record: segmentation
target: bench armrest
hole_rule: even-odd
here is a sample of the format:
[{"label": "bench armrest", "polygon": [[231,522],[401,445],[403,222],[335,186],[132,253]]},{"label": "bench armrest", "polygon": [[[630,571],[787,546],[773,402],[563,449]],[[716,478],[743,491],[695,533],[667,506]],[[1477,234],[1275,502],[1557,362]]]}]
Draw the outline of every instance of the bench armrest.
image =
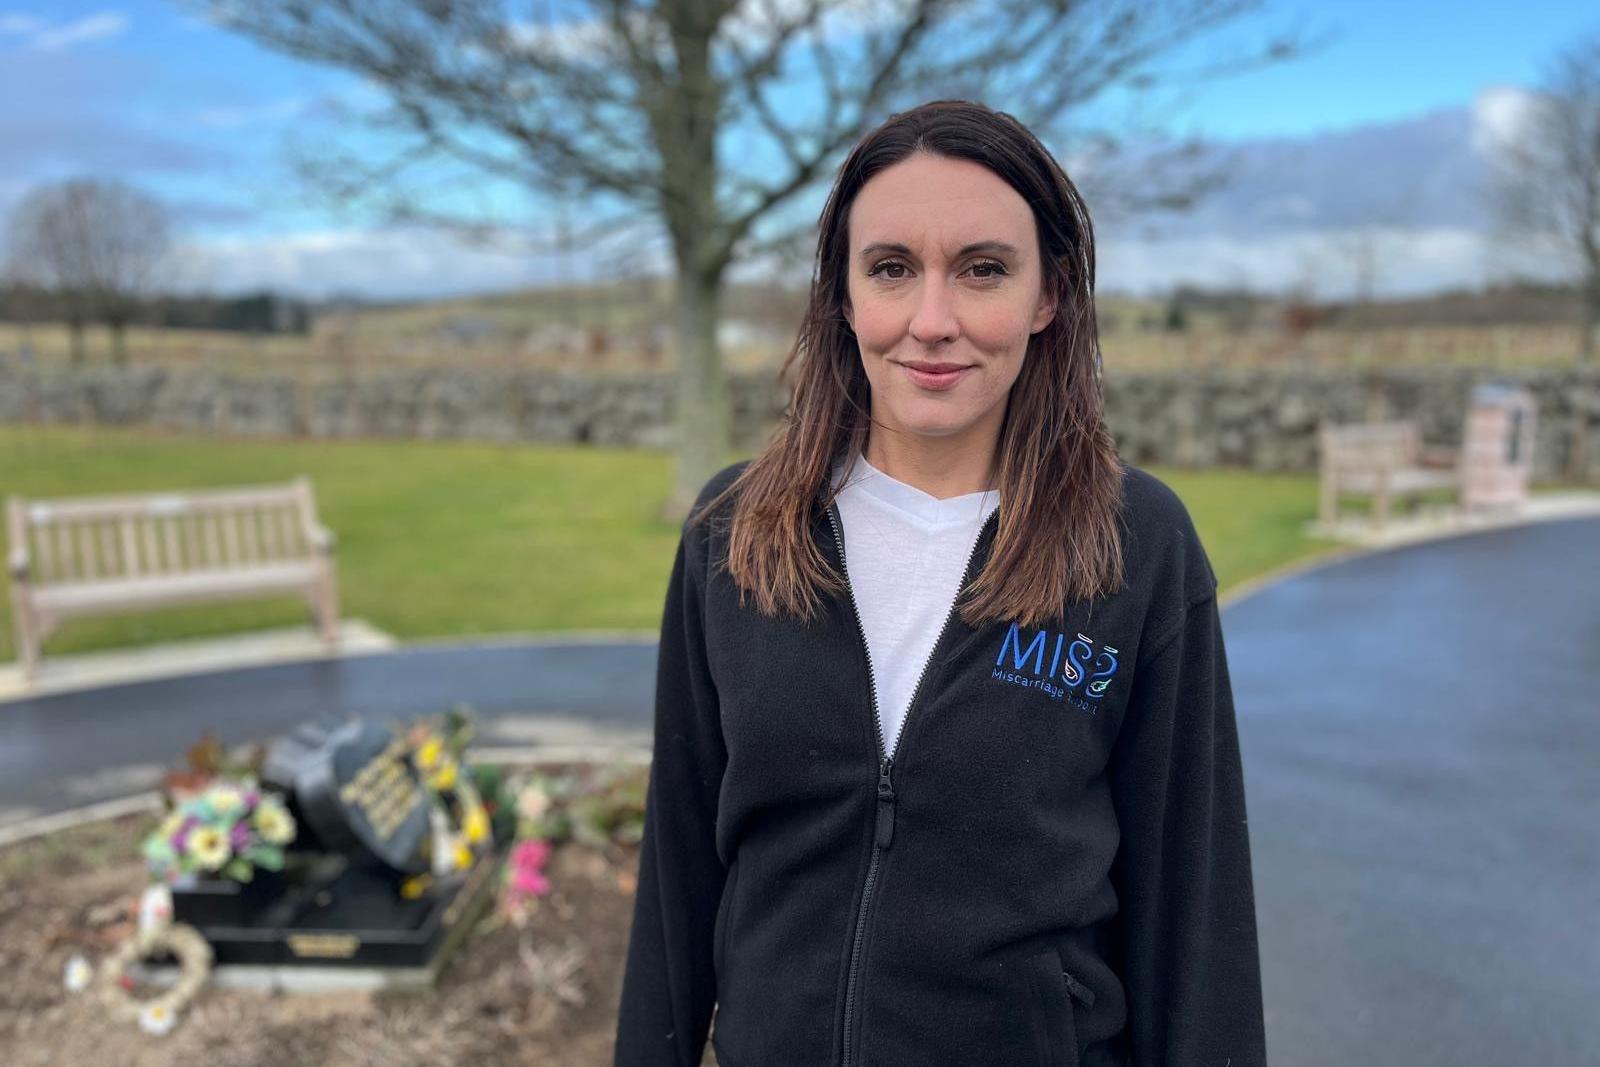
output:
[{"label": "bench armrest", "polygon": [[308,539],[312,548],[319,553],[330,554],[336,549],[337,539],[333,532],[324,526],[316,525],[311,528],[308,533]]},{"label": "bench armrest", "polygon": [[10,550],[7,559],[7,569],[12,581],[22,581],[27,578],[30,567],[28,552],[25,548],[19,546]]}]

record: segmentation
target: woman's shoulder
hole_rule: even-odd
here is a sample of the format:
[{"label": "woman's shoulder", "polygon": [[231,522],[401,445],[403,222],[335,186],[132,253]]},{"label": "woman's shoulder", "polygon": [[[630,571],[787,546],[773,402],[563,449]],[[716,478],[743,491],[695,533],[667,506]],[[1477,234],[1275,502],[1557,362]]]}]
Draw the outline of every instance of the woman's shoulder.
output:
[{"label": "woman's shoulder", "polygon": [[694,512],[700,511],[733,483],[749,464],[751,460],[747,458],[728,465],[711,476],[700,490],[693,508]]},{"label": "woman's shoulder", "polygon": [[1144,575],[1153,584],[1165,587],[1169,594],[1179,594],[1186,601],[1202,598],[1216,589],[1216,577],[1187,505],[1173,488],[1157,476],[1139,467],[1124,463],[1123,468],[1125,535],[1125,548],[1130,575]]}]

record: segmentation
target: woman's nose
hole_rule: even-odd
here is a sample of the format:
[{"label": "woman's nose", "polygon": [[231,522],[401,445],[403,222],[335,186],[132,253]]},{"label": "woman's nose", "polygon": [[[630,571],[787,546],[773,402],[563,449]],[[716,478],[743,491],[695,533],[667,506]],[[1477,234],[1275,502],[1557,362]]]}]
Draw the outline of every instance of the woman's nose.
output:
[{"label": "woman's nose", "polygon": [[930,344],[953,339],[959,334],[959,326],[954,311],[953,300],[947,286],[937,281],[931,280],[921,287],[917,306],[909,326],[909,332],[920,342]]}]

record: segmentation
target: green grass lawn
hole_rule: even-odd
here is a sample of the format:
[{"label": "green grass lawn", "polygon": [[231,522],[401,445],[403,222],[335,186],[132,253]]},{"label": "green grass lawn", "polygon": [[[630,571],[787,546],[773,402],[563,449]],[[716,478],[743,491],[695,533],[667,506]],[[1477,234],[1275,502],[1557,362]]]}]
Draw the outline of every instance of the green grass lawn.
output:
[{"label": "green grass lawn", "polygon": [[[322,519],[337,534],[341,615],[362,618],[403,639],[543,630],[608,628],[655,630],[679,528],[657,516],[669,483],[672,459],[665,453],[616,449],[403,441],[262,441],[171,436],[152,432],[58,427],[0,426],[0,495],[48,496],[266,483],[305,473],[313,479]],[[1332,546],[1307,539],[1300,530],[1316,509],[1314,476],[1149,468],[1179,492],[1190,508],[1224,589]],[[46,642],[46,655],[301,623],[308,618],[299,601],[284,599],[165,609],[68,623]],[[8,599],[0,623],[0,660],[15,657]]]}]

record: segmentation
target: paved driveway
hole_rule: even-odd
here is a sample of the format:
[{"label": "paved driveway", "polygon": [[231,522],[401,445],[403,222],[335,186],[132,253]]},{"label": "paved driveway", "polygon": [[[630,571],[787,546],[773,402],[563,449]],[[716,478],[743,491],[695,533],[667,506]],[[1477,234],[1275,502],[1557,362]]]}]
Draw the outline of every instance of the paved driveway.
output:
[{"label": "paved driveway", "polygon": [[1263,952],[1270,1060],[1280,1067],[1600,1064],[1600,520],[1586,518],[1472,535],[1349,560],[1275,584],[1225,611],[1225,634],[1240,723]]}]

